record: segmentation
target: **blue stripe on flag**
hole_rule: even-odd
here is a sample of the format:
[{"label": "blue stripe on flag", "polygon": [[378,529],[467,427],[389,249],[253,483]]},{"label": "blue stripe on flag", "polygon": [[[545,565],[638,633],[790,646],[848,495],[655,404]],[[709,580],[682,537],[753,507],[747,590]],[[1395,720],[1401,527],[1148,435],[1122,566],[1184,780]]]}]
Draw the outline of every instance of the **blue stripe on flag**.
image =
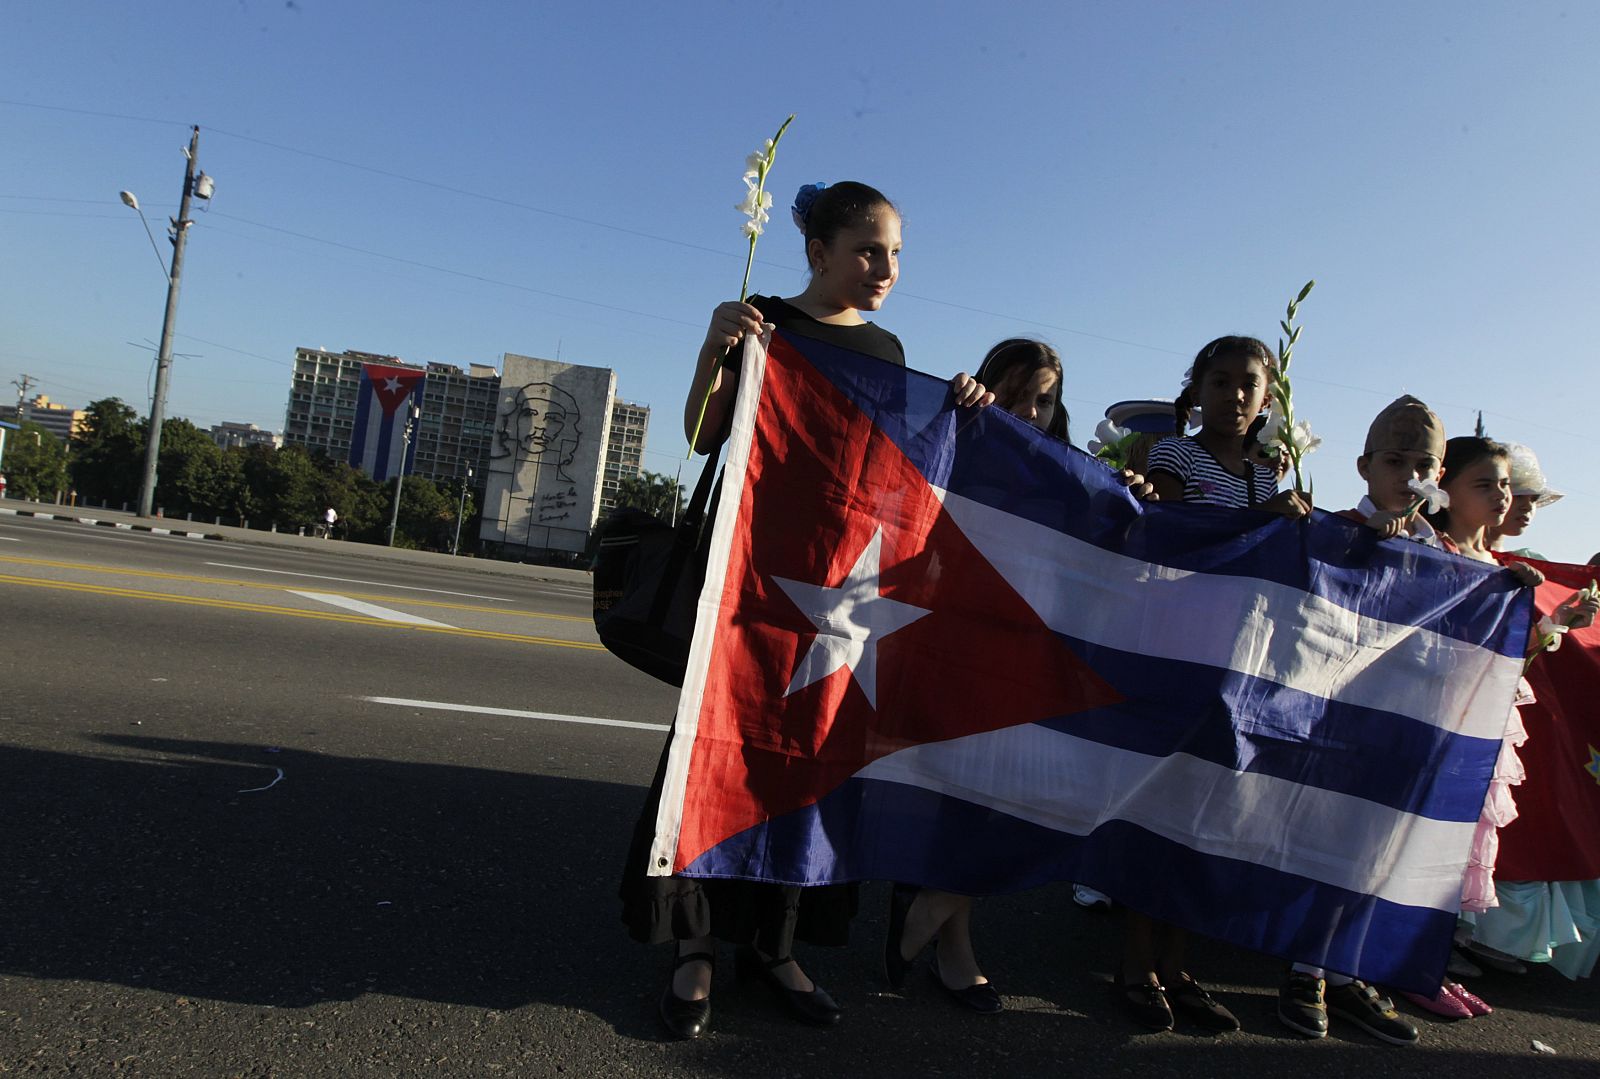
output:
[{"label": "blue stripe on flag", "polygon": [[371,381],[363,367],[358,390],[356,414],[352,431],[349,455],[349,463],[354,467],[365,470],[366,448],[371,412],[375,404]]},{"label": "blue stripe on flag", "polygon": [[[1111,820],[1087,838],[1037,825],[976,804],[900,783],[853,779],[812,806],[756,826],[704,853],[685,870],[684,876],[787,880],[786,867],[803,866],[818,874],[808,883],[866,879],[903,880],[962,894],[1003,894],[1066,879],[1086,883],[1153,917],[1245,947],[1422,992],[1438,989],[1456,916],[1453,912],[1398,904],[1257,864],[1200,853],[1133,825]],[[974,842],[951,846],[960,837],[982,837]]]}]

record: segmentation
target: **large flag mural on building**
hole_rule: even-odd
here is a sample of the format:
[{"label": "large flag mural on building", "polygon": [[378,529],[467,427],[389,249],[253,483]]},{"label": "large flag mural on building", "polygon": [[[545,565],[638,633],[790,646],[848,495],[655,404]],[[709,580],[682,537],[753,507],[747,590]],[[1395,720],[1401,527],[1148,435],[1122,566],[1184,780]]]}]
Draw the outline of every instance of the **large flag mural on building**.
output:
[{"label": "large flag mural on building", "polygon": [[995,409],[954,409],[946,382],[781,332],[765,347],[749,341],[687,681],[681,696],[649,872],[810,884],[878,878],[982,895],[1062,880],[1083,881],[1150,915],[1252,948],[1431,993],[1443,972],[1468,851],[1514,694],[1530,607],[1505,572],[1407,543],[1377,541],[1374,532],[1326,514],[1301,524],[1255,512],[1137,503],[1099,462]]},{"label": "large flag mural on building", "polygon": [[349,463],[365,471],[375,480],[382,481],[411,470],[415,454],[415,438],[408,447],[405,442],[405,427],[410,403],[421,403],[425,372],[416,369],[375,364],[363,364],[356,413],[352,431]]}]

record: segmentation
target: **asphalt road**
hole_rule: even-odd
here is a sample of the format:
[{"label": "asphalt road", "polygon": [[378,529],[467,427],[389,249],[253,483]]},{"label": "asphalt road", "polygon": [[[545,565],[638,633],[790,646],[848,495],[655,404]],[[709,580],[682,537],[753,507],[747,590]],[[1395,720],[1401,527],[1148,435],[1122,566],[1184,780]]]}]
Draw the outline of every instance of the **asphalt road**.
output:
[{"label": "asphalt road", "polygon": [[676,696],[597,648],[582,584],[476,572],[448,559],[383,563],[354,545],[255,547],[0,516],[0,1073],[179,1076],[518,1075],[1284,1075],[1600,1075],[1600,984],[1570,983],[1547,969],[1474,981],[1497,1013],[1454,1025],[1419,1017],[1422,1045],[1394,1050],[1340,1026],[1324,1042],[1301,1041],[1273,1019],[1278,962],[1198,942],[1191,965],[1240,1015],[1246,1030],[1220,1038],[1135,1032],[1112,1006],[1106,981],[1117,947],[1115,920],[1073,908],[1063,887],[983,901],[977,916],[980,951],[1008,1009],[990,1020],[958,1012],[920,978],[902,995],[883,991],[877,972],[886,890],[866,885],[854,947],[802,956],[848,1010],[840,1028],[821,1032],[792,1025],[759,990],[735,986],[727,953],[718,975],[713,1033],[695,1044],[662,1042],[652,1013],[667,956],[625,940],[614,897],[622,852]]}]

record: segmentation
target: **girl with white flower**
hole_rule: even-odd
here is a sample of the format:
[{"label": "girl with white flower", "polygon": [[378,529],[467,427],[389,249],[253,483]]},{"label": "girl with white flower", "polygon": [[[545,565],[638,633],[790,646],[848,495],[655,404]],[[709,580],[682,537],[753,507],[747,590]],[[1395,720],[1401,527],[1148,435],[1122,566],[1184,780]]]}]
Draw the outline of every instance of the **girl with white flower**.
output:
[{"label": "girl with white flower", "polygon": [[[737,973],[763,982],[792,1017],[814,1025],[832,1025],[842,1013],[830,995],[809,978],[791,953],[794,940],[836,946],[845,944],[857,898],[854,884],[804,888],[745,881],[646,876],[667,756],[665,750],[635,832],[621,889],[623,919],[634,939],[647,943],[676,942],[673,971],[657,1005],[666,1030],[678,1038],[696,1038],[708,1027],[715,940],[736,944]],[[904,367],[904,350],[897,337],[861,316],[879,310],[898,280],[901,239],[900,214],[884,194],[862,183],[805,185],[796,197],[791,216],[803,233],[811,275],[804,290],[792,297],[758,296],[724,302],[713,311],[685,403],[685,432],[698,452],[709,452],[727,437],[739,377],[742,339],[770,324],[792,336],[807,337]],[[994,399],[980,384],[962,373],[951,382],[956,404],[981,407]],[[761,234],[770,200],[754,193],[744,206],[747,237]],[[715,518],[715,497],[705,519]]]},{"label": "girl with white flower", "polygon": [[[1176,438],[1164,440],[1151,449],[1146,473],[1160,500],[1259,509],[1298,519],[1310,513],[1310,498],[1297,491],[1278,492],[1278,471],[1245,460],[1245,437],[1265,406],[1276,358],[1263,342],[1251,337],[1226,336],[1212,341],[1198,352],[1183,390],[1174,404]],[[1192,437],[1184,435],[1190,411],[1199,406],[1202,429]]]}]

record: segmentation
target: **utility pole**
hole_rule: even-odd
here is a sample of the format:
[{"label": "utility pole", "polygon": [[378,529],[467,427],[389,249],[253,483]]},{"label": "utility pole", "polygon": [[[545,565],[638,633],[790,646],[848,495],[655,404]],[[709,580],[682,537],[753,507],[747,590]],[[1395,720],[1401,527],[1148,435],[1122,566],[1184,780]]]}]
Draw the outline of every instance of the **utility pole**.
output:
[{"label": "utility pole", "polygon": [[464,506],[464,502],[468,484],[473,475],[473,469],[469,467],[466,470],[466,480],[462,484],[452,551],[452,556],[458,555],[459,544]]},{"label": "utility pole", "polygon": [[420,415],[420,407],[414,404],[409,407],[407,420],[403,433],[403,446],[395,477],[394,501],[388,535],[388,545],[393,547],[396,532],[401,495],[401,489],[409,447],[413,436],[413,428]]},{"label": "utility pole", "polygon": [[[171,221],[170,238],[174,248],[169,272],[166,304],[157,362],[144,465],[138,503],[138,517],[150,517],[152,511],[168,380],[172,359],[172,348],[183,258],[188,230],[192,222],[189,216],[191,201],[196,189],[196,165],[199,127],[192,127],[191,139],[185,154],[187,161],[179,216]],[[209,189],[201,193],[201,198],[210,198],[209,179],[201,173]]]},{"label": "utility pole", "polygon": [[19,425],[23,421],[24,400],[30,387],[36,384],[35,380],[27,374],[21,374],[17,380],[13,380],[11,384],[18,387],[18,396],[16,410],[16,419]]}]

